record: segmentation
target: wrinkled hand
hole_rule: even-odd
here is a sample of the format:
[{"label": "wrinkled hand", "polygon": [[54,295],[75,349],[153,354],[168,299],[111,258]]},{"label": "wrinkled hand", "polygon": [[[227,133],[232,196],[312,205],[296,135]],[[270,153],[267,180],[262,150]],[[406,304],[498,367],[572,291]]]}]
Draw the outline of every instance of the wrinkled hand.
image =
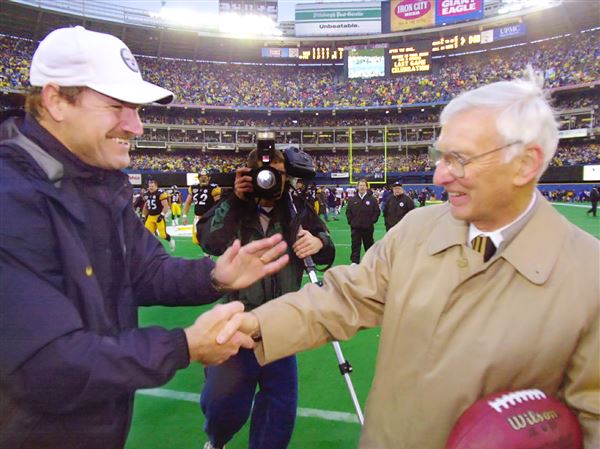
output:
[{"label": "wrinkled hand", "polygon": [[225,344],[237,334],[242,333],[245,335],[258,336],[260,332],[260,326],[257,317],[251,312],[246,312],[234,314],[220,331],[216,338],[217,343],[221,344]]},{"label": "wrinkled hand", "polygon": [[199,316],[193,325],[184,330],[187,340],[190,357],[190,361],[198,361],[206,365],[218,364],[222,363],[232,356],[238,353],[240,347],[251,349],[255,346],[252,338],[245,334],[240,332],[227,330],[228,339],[221,339],[220,343],[217,343],[216,338],[219,333],[231,317],[241,313],[244,309],[243,303],[237,302],[232,302],[224,305],[220,304]]},{"label": "wrinkled hand", "polygon": [[242,200],[246,200],[245,193],[253,192],[252,177],[248,175],[250,173],[251,169],[247,167],[241,167],[236,170],[236,174],[234,184],[234,193],[238,198]]},{"label": "wrinkled hand", "polygon": [[293,246],[293,249],[295,253],[300,259],[304,259],[306,257],[311,256],[319,252],[324,245],[322,241],[317,237],[313,235],[307,230],[301,229],[297,235],[297,239]]},{"label": "wrinkled hand", "polygon": [[240,241],[236,240],[217,261],[213,273],[214,280],[225,290],[237,290],[247,287],[262,278],[278,271],[288,263],[289,257],[285,252],[287,245],[280,233],[271,237],[251,242],[242,247]]}]

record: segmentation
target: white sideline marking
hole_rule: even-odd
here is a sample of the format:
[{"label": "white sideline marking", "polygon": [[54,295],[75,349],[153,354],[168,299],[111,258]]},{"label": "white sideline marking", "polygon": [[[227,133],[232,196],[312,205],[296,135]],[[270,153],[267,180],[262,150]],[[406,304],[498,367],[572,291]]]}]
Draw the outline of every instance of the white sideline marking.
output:
[{"label": "white sideline marking", "polygon": [[172,236],[181,237],[187,237],[191,238],[192,236],[192,225],[180,225],[178,226],[167,226],[167,233]]},{"label": "white sideline marking", "polygon": [[571,207],[584,208],[591,208],[591,204],[587,205],[581,204],[577,204],[558,202],[551,202],[552,205],[559,206]]},{"label": "white sideline marking", "polygon": [[[359,422],[357,416],[351,413],[305,408],[297,408],[297,416],[302,417],[318,418],[331,421],[354,423],[358,424]],[[199,403],[200,398],[200,394],[195,393],[183,392],[173,390],[158,388],[153,389],[146,389],[138,390],[137,393],[142,395],[169,399],[197,403]]]}]

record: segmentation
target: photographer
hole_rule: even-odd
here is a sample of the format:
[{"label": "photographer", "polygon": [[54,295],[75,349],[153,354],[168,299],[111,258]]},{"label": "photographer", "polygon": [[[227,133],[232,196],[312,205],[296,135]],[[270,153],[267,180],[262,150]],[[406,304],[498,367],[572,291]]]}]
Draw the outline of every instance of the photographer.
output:
[{"label": "photographer", "polygon": [[[297,214],[292,209],[284,155],[275,149],[273,142],[269,167],[277,172],[281,179],[266,196],[253,187],[253,178],[256,183],[256,171],[251,170],[261,166],[260,149],[252,151],[248,158],[248,167],[237,169],[233,194],[206,214],[199,223],[200,244],[207,253],[220,255],[235,238],[245,243],[281,232],[289,244],[291,263],[276,275],[267,277],[245,289],[227,294],[223,301],[240,300],[248,311],[284,294],[300,289],[303,271],[303,258],[313,256],[315,263],[328,264],[333,262],[335,250],[326,226],[306,202],[295,196],[293,201]],[[249,449],[282,449],[287,447],[292,434],[297,409],[297,372],[295,356],[290,356],[263,367],[259,365],[252,350],[242,350],[225,364],[205,369],[206,380],[201,397],[201,406],[206,418],[205,429],[209,439],[204,449],[223,447],[245,423],[252,412]],[[260,388],[255,396],[256,385]]]}]

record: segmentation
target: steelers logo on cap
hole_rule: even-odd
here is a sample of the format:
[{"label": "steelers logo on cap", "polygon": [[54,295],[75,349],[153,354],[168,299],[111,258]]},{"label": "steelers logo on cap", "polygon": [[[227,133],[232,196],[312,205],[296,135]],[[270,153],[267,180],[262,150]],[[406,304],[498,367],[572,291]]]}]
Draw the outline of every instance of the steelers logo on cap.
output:
[{"label": "steelers logo on cap", "polygon": [[128,48],[122,48],[120,53],[123,60],[127,66],[128,68],[137,73],[139,72],[139,68],[137,63],[134,57]]}]

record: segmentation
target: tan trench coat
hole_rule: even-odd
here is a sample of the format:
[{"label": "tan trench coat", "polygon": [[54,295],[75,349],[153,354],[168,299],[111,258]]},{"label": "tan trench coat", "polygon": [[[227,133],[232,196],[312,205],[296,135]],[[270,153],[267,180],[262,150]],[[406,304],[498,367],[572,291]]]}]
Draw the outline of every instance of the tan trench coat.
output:
[{"label": "tan trench coat", "polygon": [[493,392],[536,387],[565,400],[576,412],[584,429],[586,449],[600,449],[600,344],[599,325],[600,303],[600,241],[569,223],[540,197],[531,218],[522,230],[502,252],[484,264],[480,255],[465,245],[469,225],[453,218],[446,204],[413,211],[369,250],[360,265],[336,267],[327,271],[322,289],[313,284],[254,310],[259,319],[264,341],[255,351],[262,364],[333,340],[347,340],[360,329],[381,325],[381,337],[374,380],[366,405],[366,420],[360,442],[362,449],[443,449],[451,428],[460,414],[480,397]]}]

